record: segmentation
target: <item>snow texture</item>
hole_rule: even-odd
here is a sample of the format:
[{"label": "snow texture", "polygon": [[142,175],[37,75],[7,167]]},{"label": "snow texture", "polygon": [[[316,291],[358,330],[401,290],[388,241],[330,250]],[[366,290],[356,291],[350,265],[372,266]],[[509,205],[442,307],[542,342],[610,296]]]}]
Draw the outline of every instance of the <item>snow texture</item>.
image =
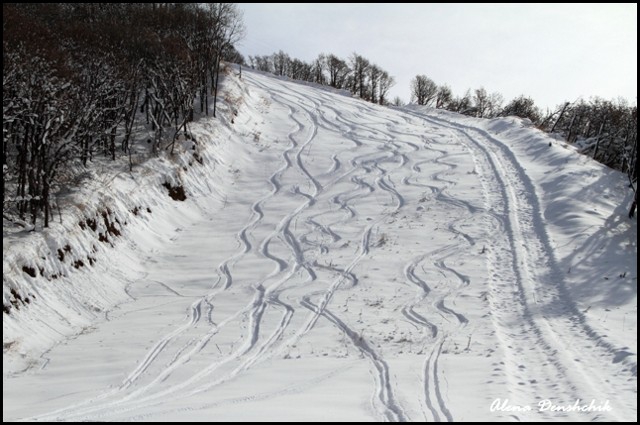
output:
[{"label": "snow texture", "polygon": [[[86,184],[66,205],[64,216],[44,232],[3,234],[3,304],[13,306],[3,317],[3,420],[196,420],[237,421],[274,420],[382,421],[637,420],[637,222],[625,216],[630,194],[623,175],[595,162],[517,118],[481,120],[423,107],[387,108],[311,86],[302,85],[243,69],[241,78],[227,76],[220,120],[203,120],[194,125],[195,142],[185,141],[176,157],[160,157],[142,164],[136,173],[104,174]],[[537,402],[547,399],[558,405],[610,403],[610,411],[539,411]],[[163,184],[185,187],[186,201],[171,200]],[[529,409],[489,409],[496,398]]]}]

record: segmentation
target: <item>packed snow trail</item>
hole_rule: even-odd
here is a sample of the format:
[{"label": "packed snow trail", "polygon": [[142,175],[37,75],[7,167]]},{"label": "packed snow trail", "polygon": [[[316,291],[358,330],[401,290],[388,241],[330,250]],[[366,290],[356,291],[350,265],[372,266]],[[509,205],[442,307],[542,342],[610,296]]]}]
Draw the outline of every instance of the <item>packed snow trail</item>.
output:
[{"label": "packed snow trail", "polygon": [[[228,180],[211,182],[226,197],[223,205],[216,201],[153,252],[141,253],[147,276],[128,287],[133,300],[109,313],[107,321],[48,352],[42,364],[4,379],[4,420],[361,420],[402,421],[505,420],[634,420],[636,413],[636,366],[632,357],[618,362],[622,348],[592,327],[572,299],[546,228],[537,189],[508,145],[496,135],[455,121],[454,116],[439,116],[380,107],[345,96],[246,71],[241,82],[229,82],[226,89],[243,99],[234,125],[247,142],[219,162],[230,171]],[[563,406],[579,400],[611,403],[611,412],[540,412],[535,405],[544,398]],[[491,411],[495,399],[508,399],[511,405],[532,406],[531,411]],[[204,125],[194,131],[201,141],[213,137]]]}]

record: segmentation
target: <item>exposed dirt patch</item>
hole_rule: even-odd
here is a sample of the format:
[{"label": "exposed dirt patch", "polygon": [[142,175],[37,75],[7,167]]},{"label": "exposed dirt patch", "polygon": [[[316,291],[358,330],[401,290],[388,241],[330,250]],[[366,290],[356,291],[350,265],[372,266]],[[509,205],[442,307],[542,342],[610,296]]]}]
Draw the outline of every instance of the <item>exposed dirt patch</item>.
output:
[{"label": "exposed dirt patch", "polygon": [[169,183],[167,182],[163,184],[163,186],[168,189],[169,195],[173,200],[178,201],[184,201],[187,199],[183,186],[173,186]]},{"label": "exposed dirt patch", "polygon": [[65,258],[65,253],[71,253],[71,246],[68,244],[67,244],[62,248],[57,250],[58,257],[61,262],[63,262]]},{"label": "exposed dirt patch", "polygon": [[36,271],[34,268],[27,266],[23,266],[22,269],[22,271],[29,275],[30,277],[35,278],[36,276]]},{"label": "exposed dirt patch", "polygon": [[10,291],[12,295],[14,298],[15,299],[19,301],[22,301],[22,297],[21,296],[15,289],[11,289]]},{"label": "exposed dirt patch", "polygon": [[95,220],[88,218],[87,217],[86,222],[87,226],[93,231],[96,231],[97,227],[97,223]]},{"label": "exposed dirt patch", "polygon": [[104,221],[107,231],[109,234],[116,237],[121,235],[121,234],[120,230],[116,227],[115,223],[116,223],[120,224],[117,219],[113,220],[109,219],[111,218],[111,212],[112,211],[108,210],[102,212],[103,221]]}]

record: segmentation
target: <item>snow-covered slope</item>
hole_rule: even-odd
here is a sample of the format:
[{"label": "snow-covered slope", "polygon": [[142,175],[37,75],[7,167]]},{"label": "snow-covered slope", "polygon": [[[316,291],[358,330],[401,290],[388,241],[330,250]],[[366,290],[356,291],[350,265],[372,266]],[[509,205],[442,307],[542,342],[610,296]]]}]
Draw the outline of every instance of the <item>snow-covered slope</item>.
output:
[{"label": "snow-covered slope", "polygon": [[[173,178],[187,190],[186,202],[170,201],[155,173],[140,179],[150,186],[142,189],[127,176],[110,181],[114,213],[148,205],[154,212],[132,221],[114,248],[99,248],[94,266],[66,270],[65,289],[43,288],[29,307],[4,316],[3,418],[39,420],[263,420],[633,420],[637,417],[636,221],[627,219],[621,206],[628,195],[623,176],[585,158],[518,119],[479,120],[434,110],[383,108],[345,96],[244,70],[242,81],[230,76],[226,81],[227,121],[198,123],[195,132],[202,163]],[[30,251],[13,248],[13,257],[5,257],[4,272],[21,291],[41,290],[11,266],[32,259]],[[28,356],[57,338],[45,330],[50,320],[66,330],[92,325],[36,359]],[[557,405],[590,404],[611,407],[605,412],[539,410],[536,403],[547,399]],[[92,298],[98,298],[101,318],[87,313]],[[21,354],[32,360],[30,369],[18,372]],[[128,295],[129,301],[114,308],[108,307]],[[103,281],[106,293],[95,295]]]}]

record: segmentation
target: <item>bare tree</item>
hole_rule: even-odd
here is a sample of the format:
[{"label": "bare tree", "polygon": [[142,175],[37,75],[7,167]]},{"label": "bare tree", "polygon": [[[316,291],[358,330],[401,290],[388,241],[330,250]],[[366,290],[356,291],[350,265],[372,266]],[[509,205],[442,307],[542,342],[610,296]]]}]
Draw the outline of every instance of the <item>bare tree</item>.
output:
[{"label": "bare tree", "polygon": [[351,67],[353,74],[351,92],[360,96],[362,99],[366,99],[367,89],[367,80],[368,70],[370,66],[370,62],[365,58],[355,53],[354,52],[350,59],[351,63]]},{"label": "bare tree", "polygon": [[233,4],[95,4],[80,3],[76,4],[3,4],[3,211],[7,217],[15,215],[23,221],[29,214],[33,225],[42,217],[45,227],[49,225],[51,196],[60,186],[62,173],[71,179],[77,168],[88,167],[98,154],[115,161],[120,153],[128,155],[131,170],[136,128],[152,136],[148,138],[152,152],[174,148],[179,137],[190,138],[188,123],[194,118],[194,101],[199,95],[202,112],[208,111],[209,88],[217,94],[220,61],[225,59],[242,59],[233,45],[243,33],[240,11]]},{"label": "bare tree", "polygon": [[217,104],[220,63],[225,50],[226,50],[245,36],[245,30],[242,12],[235,3],[214,3],[208,5],[210,14],[214,27],[215,41],[215,45],[214,49],[216,58],[211,79],[214,86],[214,104],[213,115],[215,118]]},{"label": "bare tree", "polygon": [[502,110],[502,106],[504,99],[501,94],[497,92],[494,92],[489,95],[488,99],[487,112],[486,110],[487,116],[492,118],[498,116]]},{"label": "bare tree", "polygon": [[343,88],[345,84],[346,78],[350,71],[347,63],[343,60],[332,54],[330,54],[325,56],[326,67],[328,71],[329,75],[329,86],[336,88]]},{"label": "bare tree", "polygon": [[313,62],[311,65],[311,69],[312,81],[318,84],[326,84],[326,79],[324,74],[325,64],[325,59],[323,54],[320,54]]},{"label": "bare tree", "polygon": [[489,106],[489,96],[486,90],[482,87],[475,90],[473,98],[473,104],[475,111],[475,117],[485,117]]},{"label": "bare tree", "polygon": [[291,60],[289,55],[280,50],[279,52],[272,55],[272,61],[274,68],[274,73],[279,76],[289,75],[289,69]]},{"label": "bare tree", "polygon": [[415,100],[418,105],[422,105],[429,106],[436,97],[438,90],[438,86],[429,78],[424,75],[418,75],[411,81],[411,94],[412,100]]},{"label": "bare tree", "polygon": [[510,102],[505,106],[500,115],[505,116],[516,116],[530,119],[534,123],[538,123],[541,118],[541,113],[539,109],[535,104],[534,100],[528,97],[521,95]]},{"label": "bare tree", "polygon": [[379,78],[379,93],[378,100],[380,105],[384,105],[387,104],[387,94],[390,89],[395,83],[395,79],[391,76],[385,71],[381,71]]},{"label": "bare tree", "polygon": [[463,96],[459,97],[455,97],[450,103],[449,109],[456,112],[463,114],[473,114],[475,110],[472,106],[472,102],[471,93],[468,89]]},{"label": "bare tree", "polygon": [[393,106],[400,107],[405,105],[405,103],[399,96],[395,96],[392,102]]},{"label": "bare tree", "polygon": [[307,81],[310,79],[311,71],[310,66],[302,61],[296,58],[295,58],[290,61],[289,67],[289,71],[288,76],[293,79]]},{"label": "bare tree", "polygon": [[448,108],[453,98],[453,94],[451,89],[448,85],[443,85],[438,88],[436,99],[436,108],[440,109],[444,108]]},{"label": "bare tree", "polygon": [[373,103],[377,103],[377,98],[379,83],[379,79],[381,71],[376,64],[371,64],[368,69],[369,79],[369,85],[367,101],[368,100]]},{"label": "bare tree", "polygon": [[350,57],[348,62],[332,54],[321,54],[310,63],[292,57],[281,51],[268,56],[249,56],[249,64],[255,69],[280,75],[284,75],[297,80],[312,82],[337,88],[346,89],[363,99],[376,103],[388,104],[387,94],[391,87],[395,84],[395,80],[389,73],[362,56],[355,53]]}]

